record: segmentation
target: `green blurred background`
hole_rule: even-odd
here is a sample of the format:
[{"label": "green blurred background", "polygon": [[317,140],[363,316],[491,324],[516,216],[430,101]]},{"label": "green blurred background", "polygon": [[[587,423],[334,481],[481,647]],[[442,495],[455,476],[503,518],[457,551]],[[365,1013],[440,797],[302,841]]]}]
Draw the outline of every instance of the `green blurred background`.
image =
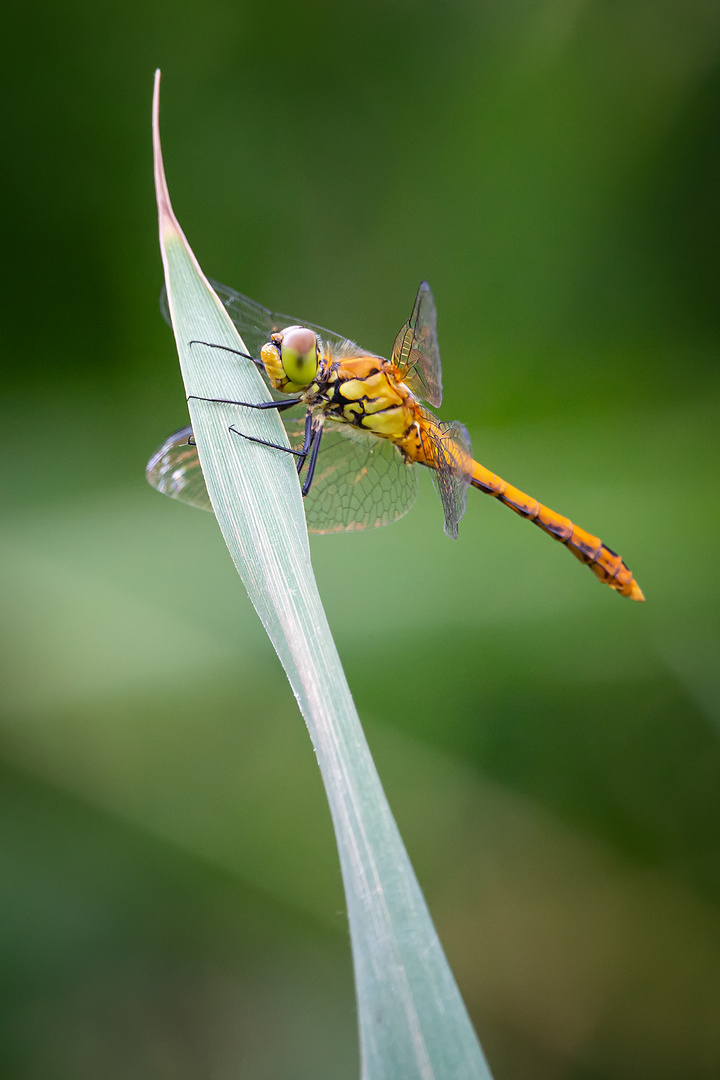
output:
[{"label": "green blurred background", "polygon": [[465,420],[482,463],[603,537],[629,561],[649,601],[632,605],[601,586],[569,554],[490,500],[472,492],[457,544],[443,537],[440,508],[426,475],[416,509],[399,524],[376,533],[314,538],[311,546],[320,589],[387,793],[497,1080],[698,1080],[720,1076],[720,658],[718,534],[720,7],[710,0],[411,2],[227,2],[108,5],[40,2],[5,13],[3,157],[2,653],[0,898],[2,1077],[30,1080],[334,1080],[358,1075],[352,976],[337,856],[313,752],[286,682],[210,517],[159,497],[143,480],[146,458],[187,415],[172,339],[156,308],[161,279],[151,168],[150,109],[153,68],[163,68],[162,133],[173,204],[205,271],[263,302],[334,328],[386,355],[424,276],[435,290],[445,371],[444,418]]}]

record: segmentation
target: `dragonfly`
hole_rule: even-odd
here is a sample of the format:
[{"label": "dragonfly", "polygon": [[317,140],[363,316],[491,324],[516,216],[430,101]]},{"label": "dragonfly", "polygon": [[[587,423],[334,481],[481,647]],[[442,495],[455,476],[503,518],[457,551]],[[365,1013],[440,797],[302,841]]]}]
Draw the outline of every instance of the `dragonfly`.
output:
[{"label": "dragonfly", "polygon": [[[623,559],[600,539],[503,480],[473,458],[468,430],[459,422],[441,422],[431,409],[442,404],[442,375],[435,304],[429,284],[421,282],[411,314],[398,333],[389,360],[362,349],[344,337],[312,323],[276,313],[227,286],[211,282],[249,352],[198,341],[255,363],[269,385],[269,400],[258,404],[215,399],[202,399],[256,409],[274,409],[283,414],[290,448],[265,442],[266,447],[294,454],[302,487],[309,532],[322,533],[370,529],[398,520],[411,508],[417,493],[417,464],[431,469],[443,508],[446,534],[457,539],[459,522],[465,512],[467,488],[472,487],[491,496],[568,548],[598,579],[624,597],[643,602],[644,595]],[[162,493],[196,507],[212,510],[191,428],[186,426],[169,436],[153,454],[145,471],[150,484]],[[264,442],[247,435],[234,423],[229,433],[257,442]],[[160,303],[164,318],[171,323],[165,290]]]}]

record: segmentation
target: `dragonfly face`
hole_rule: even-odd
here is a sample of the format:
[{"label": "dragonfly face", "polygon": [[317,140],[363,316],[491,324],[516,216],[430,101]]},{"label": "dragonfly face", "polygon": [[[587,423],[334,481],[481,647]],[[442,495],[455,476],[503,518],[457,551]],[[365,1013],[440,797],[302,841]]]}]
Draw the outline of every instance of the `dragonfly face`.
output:
[{"label": "dragonfly face", "polygon": [[[501,479],[472,458],[469,435],[461,423],[441,423],[423,403],[438,407],[442,401],[442,374],[436,327],[436,310],[429,284],[421,282],[411,316],[396,337],[390,361],[368,353],[331,331],[273,312],[228,287],[211,283],[250,352],[238,355],[261,365],[273,390],[293,397],[256,404],[225,402],[243,408],[274,408],[283,413],[290,446],[303,475],[302,486],[309,532],[327,532],[374,528],[400,519],[414,503],[417,485],[416,470],[408,467],[416,462],[433,470],[444,513],[446,534],[456,538],[470,485],[490,495],[562,543],[603,582],[622,595],[638,601],[645,597],[621,558],[597,538]],[[165,494],[198,507],[212,510],[191,429],[186,427],[167,438],[149,461],[146,474],[150,483]],[[300,420],[285,412],[297,405],[306,410]],[[231,432],[244,438],[241,413]],[[170,323],[164,291],[160,308]]]},{"label": "dragonfly face", "polygon": [[295,393],[307,389],[315,379],[320,363],[320,349],[317,335],[307,327],[295,325],[271,335],[270,340],[261,348],[261,360],[273,388],[285,393]]}]

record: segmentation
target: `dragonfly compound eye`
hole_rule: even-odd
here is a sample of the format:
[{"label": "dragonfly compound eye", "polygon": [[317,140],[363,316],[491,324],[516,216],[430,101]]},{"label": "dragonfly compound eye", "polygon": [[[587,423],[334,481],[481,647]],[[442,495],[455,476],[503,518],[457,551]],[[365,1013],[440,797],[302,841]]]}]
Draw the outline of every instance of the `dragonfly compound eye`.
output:
[{"label": "dragonfly compound eye", "polygon": [[308,386],[314,379],[317,373],[319,361],[318,339],[314,332],[304,327],[298,327],[288,328],[283,334],[281,348],[281,358],[283,367],[287,376],[291,382],[298,386]]}]

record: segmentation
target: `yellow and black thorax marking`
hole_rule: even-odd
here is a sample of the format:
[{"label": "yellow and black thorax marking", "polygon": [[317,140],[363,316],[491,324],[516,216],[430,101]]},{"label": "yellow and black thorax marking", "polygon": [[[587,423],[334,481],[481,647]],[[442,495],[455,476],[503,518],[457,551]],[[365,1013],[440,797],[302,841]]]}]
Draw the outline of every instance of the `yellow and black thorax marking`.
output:
[{"label": "yellow and black thorax marking", "polygon": [[386,438],[401,439],[414,421],[416,401],[410,391],[398,380],[394,365],[384,359],[373,356],[360,356],[330,363],[318,376],[318,392],[313,401],[309,394],[309,404],[317,404],[327,418],[350,424]]}]

